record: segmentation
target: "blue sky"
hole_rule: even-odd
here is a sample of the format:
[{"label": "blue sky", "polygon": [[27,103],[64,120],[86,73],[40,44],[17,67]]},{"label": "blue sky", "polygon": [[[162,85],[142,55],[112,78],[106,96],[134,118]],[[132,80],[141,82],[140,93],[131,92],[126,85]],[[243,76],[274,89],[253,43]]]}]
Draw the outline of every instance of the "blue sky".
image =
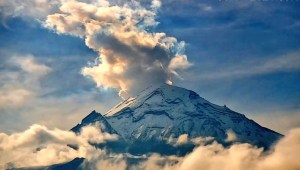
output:
[{"label": "blue sky", "polygon": [[[220,105],[226,104],[231,109],[244,114],[248,117],[274,130],[284,133],[293,127],[300,127],[300,121],[300,15],[299,10],[300,2],[296,1],[227,1],[165,0],[157,11],[156,20],[159,24],[150,31],[157,32],[164,32],[169,36],[176,37],[178,41],[186,42],[185,53],[192,66],[178,72],[181,78],[175,77],[173,81],[174,85],[181,86],[195,91],[207,100]],[[27,14],[21,13],[12,14],[4,10],[0,10],[1,21],[0,30],[0,91],[2,104],[0,104],[0,131],[9,132],[26,129],[30,125],[34,123],[44,124],[51,127],[70,128],[78,122],[86,115],[94,109],[102,113],[120,101],[117,90],[98,87],[92,79],[81,74],[82,69],[98,57],[98,53],[85,45],[85,41],[83,37],[60,33],[45,27],[43,17],[32,17],[35,11]],[[10,94],[20,94],[14,92],[21,89],[24,96],[16,99]],[[25,68],[31,64],[39,74]],[[0,9],[4,8],[6,4],[0,4]],[[149,5],[147,0],[144,5]]]}]

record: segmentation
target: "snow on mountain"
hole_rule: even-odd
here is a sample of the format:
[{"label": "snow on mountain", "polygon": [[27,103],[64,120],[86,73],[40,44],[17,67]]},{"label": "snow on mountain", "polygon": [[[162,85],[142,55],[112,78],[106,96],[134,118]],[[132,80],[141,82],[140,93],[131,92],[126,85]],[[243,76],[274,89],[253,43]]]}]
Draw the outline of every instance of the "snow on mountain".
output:
[{"label": "snow on mountain", "polygon": [[111,126],[103,116],[99,113],[94,110],[91,113],[83,119],[80,124],[78,124],[70,130],[76,133],[80,131],[80,129],[84,126],[86,126],[90,124],[99,124],[100,128],[102,132],[105,132],[113,134],[117,134],[117,133]]},{"label": "snow on mountain", "polygon": [[236,136],[235,142],[245,142],[259,146],[268,147],[274,142],[278,140],[282,135],[261,126],[255,122],[238,113],[231,110],[225,106],[220,106],[213,104],[202,98],[196,93],[190,90],[174,86],[163,84],[164,85],[151,87],[143,91],[135,97],[131,97],[119,104],[103,115],[94,111],[82,121],[82,123],[71,129],[78,132],[81,127],[91,123],[99,122],[103,124],[102,130],[112,133],[117,133],[125,141],[129,143],[153,141],[161,141],[171,138],[177,138],[183,134],[187,134],[190,138],[201,137],[214,137],[219,143],[228,143],[227,136],[227,131],[234,132]]}]

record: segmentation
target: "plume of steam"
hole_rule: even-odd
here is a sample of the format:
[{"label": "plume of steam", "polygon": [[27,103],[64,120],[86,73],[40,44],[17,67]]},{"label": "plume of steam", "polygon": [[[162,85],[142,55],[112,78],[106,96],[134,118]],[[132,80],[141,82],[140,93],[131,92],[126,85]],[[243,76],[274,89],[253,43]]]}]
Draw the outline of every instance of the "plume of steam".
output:
[{"label": "plume of steam", "polygon": [[85,38],[85,42],[88,47],[98,52],[99,56],[94,63],[82,69],[82,74],[90,77],[96,82],[97,86],[107,88],[115,88],[120,90],[120,96],[125,98],[128,94],[132,94],[152,84],[171,83],[171,77],[178,75],[176,71],[182,69],[186,69],[191,65],[184,54],[185,42],[178,42],[176,38],[167,36],[165,33],[158,33],[153,31],[158,23],[155,20],[156,13],[161,4],[159,0],[154,0],[148,9],[141,6],[138,2],[126,3],[122,5],[112,5],[107,1],[101,1],[102,3],[95,4],[73,1],[68,1],[62,4],[59,13],[48,15],[45,26],[53,29],[58,33],[62,33],[69,34]]}]

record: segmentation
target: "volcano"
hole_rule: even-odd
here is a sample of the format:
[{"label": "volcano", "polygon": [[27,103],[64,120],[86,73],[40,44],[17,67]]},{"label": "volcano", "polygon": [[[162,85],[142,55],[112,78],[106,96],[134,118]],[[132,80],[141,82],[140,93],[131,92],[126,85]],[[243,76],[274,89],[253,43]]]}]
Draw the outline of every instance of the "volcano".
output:
[{"label": "volcano", "polygon": [[[104,114],[93,111],[71,130],[76,133],[80,133],[82,128],[89,125],[94,125],[102,130],[102,132],[118,135],[118,140],[114,141],[109,141],[99,144],[93,142],[89,143],[97,148],[104,149],[108,153],[121,153],[128,166],[137,165],[146,160],[148,156],[154,153],[168,156],[170,155],[183,156],[193,151],[195,147],[199,146],[199,143],[187,142],[196,139],[200,139],[202,145],[208,145],[215,141],[221,144],[225,147],[230,146],[235,143],[246,143],[269,150],[272,145],[282,137],[282,135],[258,124],[254,121],[249,119],[244,115],[231,110],[225,106],[219,106],[206,100],[193,91],[166,84],[150,87],[141,92],[136,96],[123,101]],[[89,169],[90,163],[83,158],[76,158],[72,161],[59,164],[42,167],[21,168],[16,170],[23,170],[27,169],[38,170],[44,170]],[[174,140],[178,142],[183,135],[187,140],[179,145],[173,142]],[[71,148],[77,150],[78,146],[68,145]]]},{"label": "volcano", "polygon": [[[82,127],[92,124],[99,124],[102,131],[119,135],[123,145],[130,146],[135,146],[139,153],[150,152],[166,153],[161,148],[168,148],[166,147],[158,147],[158,144],[166,143],[171,138],[178,138],[182,135],[186,135],[190,138],[203,137],[201,138],[211,137],[216,141],[225,145],[229,145],[233,142],[246,143],[260,147],[268,148],[283,136],[276,132],[262,126],[243,115],[232,110],[225,106],[219,106],[206,100],[193,91],[167,84],[163,84],[159,86],[152,86],[144,90],[134,97],[129,98],[120,103],[104,114],[93,111],[71,130],[78,133]],[[234,139],[229,140],[229,132],[234,133]],[[144,147],[137,149],[137,148],[142,145],[148,147]],[[130,150],[135,153],[134,149]]]}]

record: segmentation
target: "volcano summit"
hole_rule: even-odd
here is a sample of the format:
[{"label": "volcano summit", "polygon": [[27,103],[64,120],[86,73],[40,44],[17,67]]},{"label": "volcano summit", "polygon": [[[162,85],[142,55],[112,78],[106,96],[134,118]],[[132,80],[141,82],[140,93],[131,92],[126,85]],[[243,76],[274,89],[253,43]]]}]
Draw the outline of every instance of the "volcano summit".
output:
[{"label": "volcano summit", "polygon": [[[157,144],[168,142],[169,139],[177,139],[182,135],[186,135],[190,138],[194,138],[201,137],[201,138],[212,137],[216,141],[228,146],[232,142],[248,143],[260,147],[269,148],[275,141],[279,140],[282,135],[264,127],[249,119],[244,115],[231,110],[225,106],[220,106],[213,104],[201,97],[196,93],[190,90],[166,84],[158,86],[153,86],[146,89],[134,97],[128,98],[104,114],[101,114],[94,111],[85,118],[80,123],[71,130],[78,133],[82,127],[91,124],[100,124],[101,131],[117,134],[126,146],[133,146],[137,147],[146,143],[150,148],[145,149],[145,147],[140,148],[138,153],[144,153],[142,150],[148,152],[157,151]],[[230,132],[234,137],[230,139]]]}]

